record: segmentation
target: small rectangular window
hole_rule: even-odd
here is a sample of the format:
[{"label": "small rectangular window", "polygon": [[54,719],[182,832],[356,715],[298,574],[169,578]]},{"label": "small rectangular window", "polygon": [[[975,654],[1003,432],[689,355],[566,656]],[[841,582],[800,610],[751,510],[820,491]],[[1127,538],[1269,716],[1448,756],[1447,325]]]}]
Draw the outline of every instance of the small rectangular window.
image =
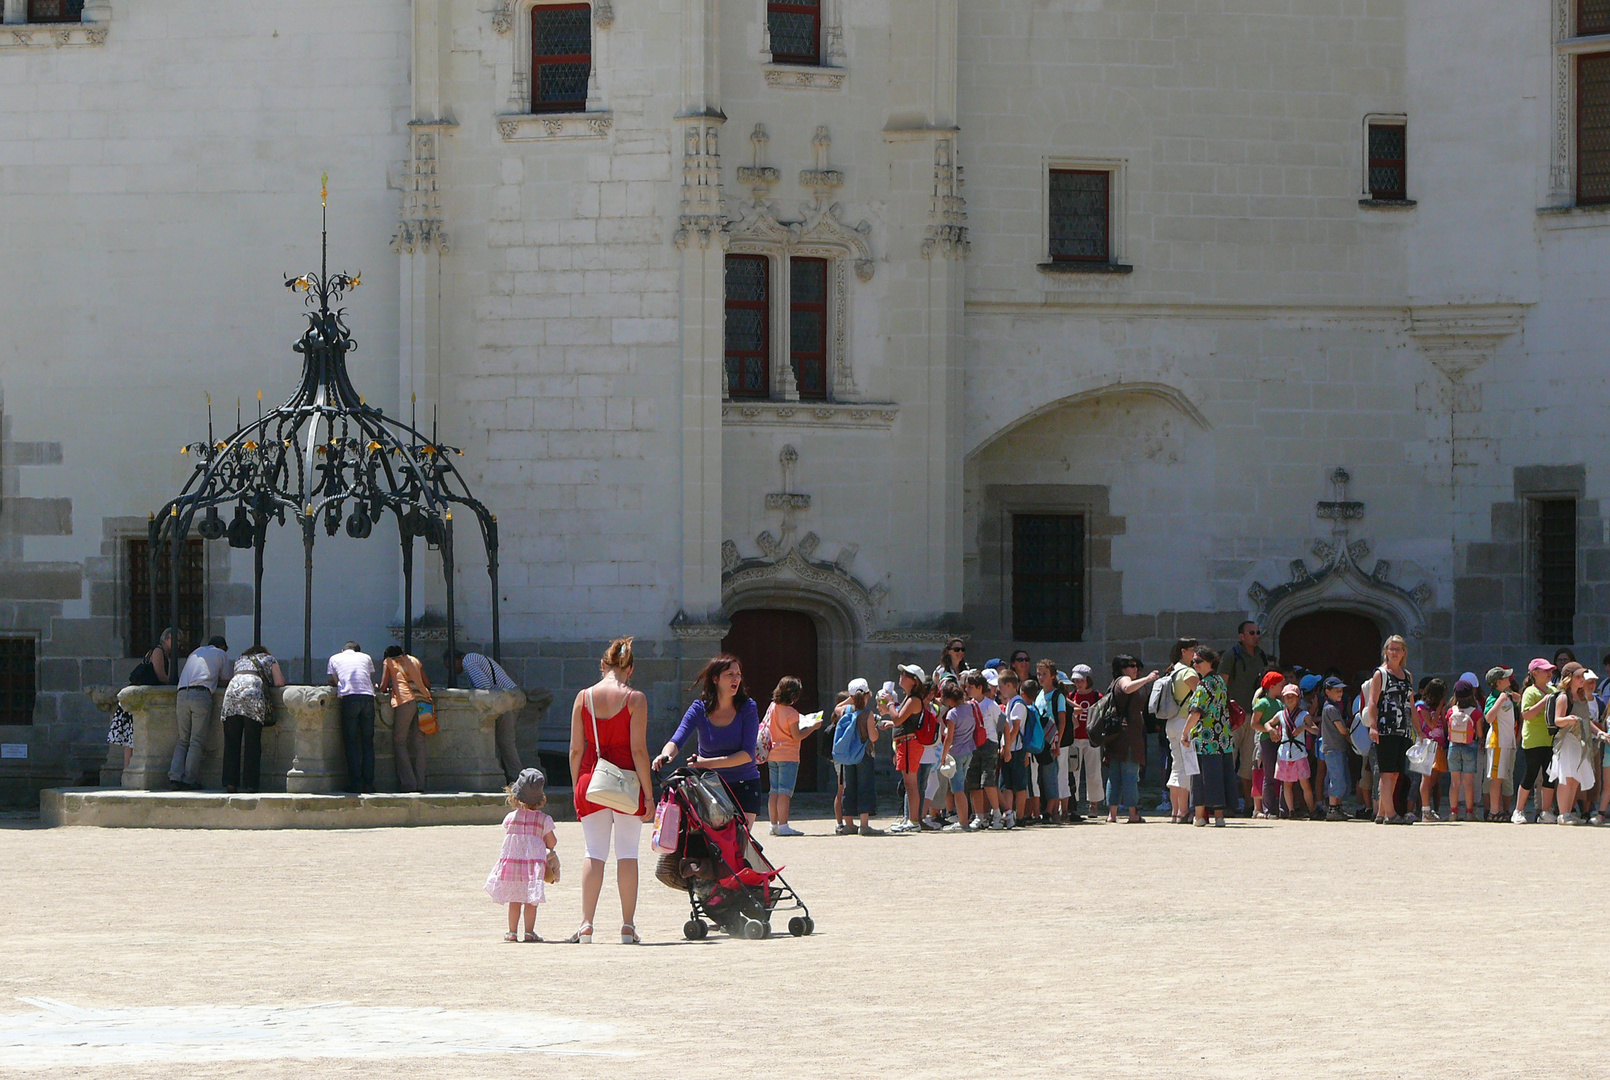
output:
[{"label": "small rectangular window", "polygon": [[768,0],[767,15],[773,61],[781,63],[816,65],[820,63],[821,13],[819,0]]},{"label": "small rectangular window", "polygon": [[1371,199],[1387,201],[1403,201],[1407,199],[1406,178],[1406,126],[1401,124],[1370,124],[1368,130],[1368,184]]},{"label": "small rectangular window", "polygon": [[[142,537],[127,540],[128,589],[128,655],[141,657],[156,644],[150,625],[150,588],[149,541]],[[205,603],[204,556],[202,540],[191,538],[186,541],[181,557],[179,589],[179,627],[182,646],[187,647],[204,640]],[[164,543],[156,569],[156,593],[158,632],[170,622],[171,547]]]},{"label": "small rectangular window", "polygon": [[827,325],[827,291],[828,261],[821,258],[794,257],[790,261],[790,317],[791,359],[799,396],[807,400],[825,400],[827,396],[826,357]]},{"label": "small rectangular window", "polygon": [[1110,258],[1110,193],[1111,173],[1105,170],[1051,169],[1049,180],[1049,208],[1050,258],[1052,262],[1108,262]]},{"label": "small rectangular window", "polygon": [[1538,640],[1544,644],[1563,645],[1573,644],[1576,601],[1577,505],[1575,499],[1542,499],[1533,502],[1532,537],[1535,589],[1535,617]]},{"label": "small rectangular window", "polygon": [[537,6],[532,9],[532,112],[579,112],[585,110],[591,66],[591,12],[588,4]]},{"label": "small rectangular window", "polygon": [[1610,53],[1581,55],[1577,59],[1577,202],[1581,204],[1596,204],[1610,202]]},{"label": "small rectangular window", "polygon": [[0,725],[30,725],[33,718],[36,694],[36,641],[33,637],[9,636],[0,638]]},{"label": "small rectangular window", "polygon": [[758,255],[728,255],[725,259],[725,357],[729,397],[765,398],[769,396],[770,302],[768,258]]},{"label": "small rectangular window", "polygon": [[1610,0],[1578,0],[1577,36],[1586,36],[1610,33]]},{"label": "small rectangular window", "polygon": [[82,21],[83,0],[28,0],[27,21],[31,23],[78,23]]},{"label": "small rectangular window", "polygon": [[1017,641],[1082,641],[1085,585],[1084,515],[1021,515],[1013,515],[1012,578],[1013,636]]}]

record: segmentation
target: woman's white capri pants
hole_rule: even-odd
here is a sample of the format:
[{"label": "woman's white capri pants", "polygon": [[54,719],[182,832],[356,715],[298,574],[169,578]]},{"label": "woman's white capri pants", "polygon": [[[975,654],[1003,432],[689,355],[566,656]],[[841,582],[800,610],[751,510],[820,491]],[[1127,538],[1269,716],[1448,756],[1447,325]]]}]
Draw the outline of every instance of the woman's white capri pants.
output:
[{"label": "woman's white capri pants", "polygon": [[602,809],[580,819],[584,838],[585,858],[602,862],[607,860],[613,835],[616,861],[637,860],[643,821],[639,818],[622,814],[609,809]]}]

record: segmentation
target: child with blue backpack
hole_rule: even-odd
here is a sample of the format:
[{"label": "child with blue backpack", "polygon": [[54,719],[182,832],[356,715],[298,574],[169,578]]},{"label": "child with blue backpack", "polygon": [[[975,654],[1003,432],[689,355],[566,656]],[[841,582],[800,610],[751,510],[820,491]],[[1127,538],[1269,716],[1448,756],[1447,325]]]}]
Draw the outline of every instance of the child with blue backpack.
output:
[{"label": "child with blue backpack", "polygon": [[[870,686],[864,678],[855,678],[847,686],[848,696],[837,715],[832,746],[832,758],[839,774],[842,793],[842,819],[836,830],[837,836],[858,833],[862,836],[882,836],[884,832],[870,826],[870,818],[876,811],[876,790],[873,749],[877,740],[879,724],[876,711],[872,707]],[[851,824],[859,816],[859,826]]]},{"label": "child with blue backpack", "polygon": [[1000,742],[1001,773],[1003,800],[1006,804],[1004,825],[1007,830],[1015,829],[1025,813],[1028,794],[1028,768],[1030,757],[1024,750],[1024,736],[1028,713],[1027,705],[1021,693],[1021,681],[1016,672],[1009,668],[998,674],[998,683],[1004,704],[1005,723]]}]

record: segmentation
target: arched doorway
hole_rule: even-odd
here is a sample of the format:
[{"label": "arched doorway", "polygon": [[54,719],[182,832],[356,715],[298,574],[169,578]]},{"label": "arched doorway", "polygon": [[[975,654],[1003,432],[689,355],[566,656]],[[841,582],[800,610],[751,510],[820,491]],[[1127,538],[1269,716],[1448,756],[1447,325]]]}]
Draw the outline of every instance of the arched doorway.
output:
[{"label": "arched doorway", "polygon": [[[722,649],[738,657],[743,665],[745,681],[763,716],[773,689],[782,677],[792,675],[802,680],[803,692],[798,708],[803,715],[820,709],[817,629],[814,619],[804,612],[774,609],[748,609],[735,612],[731,617],[731,628],[722,643]],[[817,787],[818,733],[808,737],[802,745],[798,789],[813,792]]]},{"label": "arched doorway", "polygon": [[1282,665],[1300,665],[1312,671],[1323,672],[1333,667],[1340,669],[1350,691],[1355,691],[1379,663],[1383,634],[1375,621],[1363,615],[1347,611],[1319,611],[1296,616],[1280,628],[1278,658]]}]

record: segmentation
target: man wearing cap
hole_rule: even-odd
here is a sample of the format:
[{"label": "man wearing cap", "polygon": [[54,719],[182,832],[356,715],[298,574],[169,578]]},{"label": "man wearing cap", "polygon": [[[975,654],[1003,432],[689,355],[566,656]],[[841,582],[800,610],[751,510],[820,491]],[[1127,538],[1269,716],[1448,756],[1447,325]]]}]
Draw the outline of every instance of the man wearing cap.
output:
[{"label": "man wearing cap", "polygon": [[1091,745],[1088,727],[1089,711],[1101,697],[1094,687],[1093,669],[1087,664],[1077,664],[1070,671],[1067,682],[1074,688],[1069,698],[1069,727],[1071,734],[1067,773],[1067,803],[1070,821],[1074,819],[1080,798],[1086,802],[1088,812],[1093,818],[1100,813],[1104,790],[1101,766],[1101,750]]},{"label": "man wearing cap", "polygon": [[1547,776],[1553,750],[1553,736],[1548,729],[1547,708],[1558,687],[1551,682],[1555,666],[1549,659],[1538,657],[1528,664],[1528,683],[1522,695],[1520,709],[1522,726],[1521,747],[1524,760],[1523,778],[1517,793],[1515,809],[1511,821],[1518,824],[1528,823],[1525,813],[1531,790],[1537,790],[1539,805],[1538,821],[1551,824],[1558,820],[1554,811],[1554,786]]}]

